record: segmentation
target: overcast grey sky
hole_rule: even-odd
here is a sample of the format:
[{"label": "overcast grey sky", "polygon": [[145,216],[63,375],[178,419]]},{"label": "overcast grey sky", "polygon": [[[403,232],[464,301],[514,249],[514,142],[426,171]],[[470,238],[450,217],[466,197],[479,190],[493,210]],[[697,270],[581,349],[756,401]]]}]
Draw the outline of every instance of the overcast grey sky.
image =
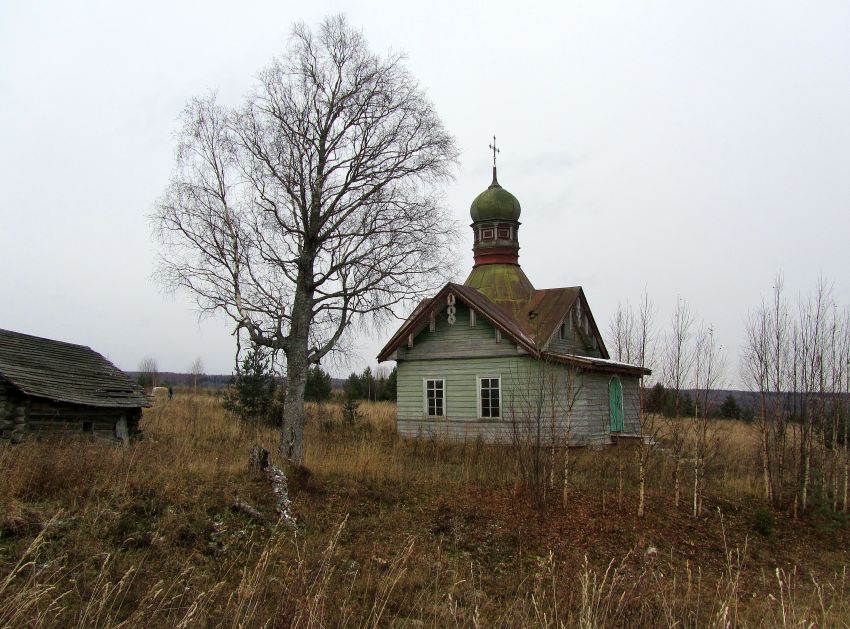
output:
[{"label": "overcast grey sky", "polygon": [[[126,369],[134,369],[145,355],[155,356],[163,370],[183,371],[200,355],[210,373],[230,373],[233,351],[232,325],[222,320],[199,321],[188,296],[167,297],[151,279],[156,254],[147,218],[172,169],[177,116],[188,99],[213,87],[225,103],[238,103],[262,67],[283,51],[293,21],[315,24],[328,14],[342,12],[364,31],[373,51],[402,50],[462,150],[460,174],[445,192],[456,218],[466,227],[470,200],[490,183],[488,142],[495,132],[500,146],[499,179],[522,203],[521,264],[537,288],[583,285],[598,322],[605,328],[619,301],[637,300],[645,285],[656,304],[663,324],[679,294],[710,324],[729,353],[729,382],[737,383],[737,358],[746,313],[770,288],[775,272],[783,270],[790,295],[813,286],[820,272],[833,281],[840,302],[850,302],[847,243],[850,215],[850,2],[560,2],[547,5],[516,2],[311,2],[6,2],[0,4],[0,327],[90,345]],[[362,369],[392,332],[389,328],[359,342],[360,356],[346,367]],[[461,278],[471,266],[471,233],[464,227]]]}]

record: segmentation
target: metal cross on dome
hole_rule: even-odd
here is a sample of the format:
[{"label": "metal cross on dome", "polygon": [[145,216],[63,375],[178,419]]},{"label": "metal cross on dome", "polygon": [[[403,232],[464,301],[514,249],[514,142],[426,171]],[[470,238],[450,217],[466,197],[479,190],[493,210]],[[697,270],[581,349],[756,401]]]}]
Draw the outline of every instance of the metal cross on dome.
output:
[{"label": "metal cross on dome", "polygon": [[489,147],[493,152],[494,167],[496,167],[496,160],[497,154],[501,151],[497,148],[496,143],[496,137],[494,134],[493,138],[493,142]]}]

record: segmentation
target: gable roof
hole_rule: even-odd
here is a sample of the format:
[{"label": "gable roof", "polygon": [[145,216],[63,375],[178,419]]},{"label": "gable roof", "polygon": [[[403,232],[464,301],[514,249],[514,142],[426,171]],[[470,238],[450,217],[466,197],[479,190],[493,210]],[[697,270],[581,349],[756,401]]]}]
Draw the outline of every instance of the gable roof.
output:
[{"label": "gable roof", "polygon": [[[581,287],[535,290],[524,307],[511,312],[493,302],[479,290],[468,286],[452,283],[448,283],[436,296],[428,300],[423,300],[387,343],[378,355],[379,362],[389,359],[390,355],[403,344],[409,335],[415,336],[428,324],[431,313],[442,309],[450,292],[482,316],[519,346],[535,356],[571,364],[585,369],[634,375],[647,375],[652,372],[648,369],[611,360],[583,293]],[[602,357],[598,358],[546,351],[546,348],[564,320],[577,302],[581,303],[597,341]],[[532,318],[527,315],[532,311],[537,315]]]},{"label": "gable roof", "polygon": [[462,285],[449,282],[432,298],[421,302],[414,311],[390,339],[378,355],[379,362],[389,359],[390,354],[403,344],[409,335],[415,336],[424,326],[428,324],[430,313],[440,310],[446,303],[447,296],[450,292],[489,321],[492,325],[506,334],[516,343],[531,352],[535,351],[534,339],[521,327],[507,311],[492,302],[485,296],[475,289]]},{"label": "gable roof", "polygon": [[87,347],[0,329],[0,376],[26,395],[85,406],[135,408],[151,405],[150,400],[139,385],[104,357]]},{"label": "gable roof", "polygon": [[[581,303],[582,309],[590,324],[598,347],[604,360],[610,357],[601,334],[597,326],[581,287],[567,287],[561,288],[535,290],[526,307],[523,319],[526,323],[526,329],[533,333],[537,339],[538,344],[545,350],[559,329],[561,324],[573,309],[576,303]],[[532,310],[536,316],[532,319],[527,316]]]}]

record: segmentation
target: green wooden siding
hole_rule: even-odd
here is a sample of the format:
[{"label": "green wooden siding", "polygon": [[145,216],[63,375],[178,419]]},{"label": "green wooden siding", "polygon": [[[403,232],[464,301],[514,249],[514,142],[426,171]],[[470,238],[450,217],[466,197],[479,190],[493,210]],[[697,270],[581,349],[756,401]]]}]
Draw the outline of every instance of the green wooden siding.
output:
[{"label": "green wooden siding", "polygon": [[560,325],[557,329],[545,349],[554,352],[561,352],[594,357],[601,357],[602,355],[598,346],[595,342],[593,333],[586,334],[577,328],[577,319],[575,315],[575,308],[573,308],[565,319],[564,334],[562,338]]},{"label": "green wooden siding", "polygon": [[[398,365],[398,428],[401,433],[410,436],[434,434],[451,438],[475,438],[479,435],[488,440],[510,440],[514,423],[525,424],[534,417],[541,381],[543,385],[544,429],[548,431],[553,405],[555,410],[556,428],[561,435],[567,430],[568,389],[571,382],[574,399],[569,424],[571,443],[603,443],[609,440],[611,431],[609,374],[577,373],[562,365],[542,365],[527,356],[486,358],[401,361]],[[640,434],[637,379],[625,377],[621,383],[621,434]],[[479,415],[479,377],[501,377],[502,416],[498,419],[482,419]],[[445,379],[445,417],[428,417],[425,413],[425,379]],[[549,391],[555,391],[554,404]]]},{"label": "green wooden siding", "polygon": [[495,329],[481,315],[477,316],[475,326],[470,327],[470,311],[466,305],[458,301],[456,305],[456,322],[449,326],[444,306],[436,315],[434,333],[427,324],[414,338],[413,348],[408,348],[405,344],[397,350],[397,360],[430,359],[454,358],[459,356],[472,357],[513,356],[519,353],[515,344],[503,335],[500,343],[496,342]]},{"label": "green wooden siding", "polygon": [[[430,435],[453,439],[475,439],[480,437],[490,441],[511,441],[514,425],[526,425],[533,417],[543,383],[546,431],[553,423],[550,418],[554,406],[555,429],[563,436],[569,423],[569,439],[574,444],[605,443],[610,441],[611,427],[609,373],[579,373],[564,365],[537,362],[505,337],[497,344],[494,328],[479,315],[475,327],[470,327],[469,309],[458,302],[455,325],[449,325],[444,308],[436,317],[434,331],[427,325],[416,334],[412,348],[403,347],[398,350],[398,392],[397,415],[399,433],[407,436]],[[622,434],[640,434],[639,415],[639,392],[636,378],[623,377],[621,401]],[[501,377],[501,417],[497,419],[479,417],[479,377]],[[425,381],[429,379],[444,380],[444,417],[427,416]],[[571,417],[567,422],[568,390],[572,381],[574,400]]]}]

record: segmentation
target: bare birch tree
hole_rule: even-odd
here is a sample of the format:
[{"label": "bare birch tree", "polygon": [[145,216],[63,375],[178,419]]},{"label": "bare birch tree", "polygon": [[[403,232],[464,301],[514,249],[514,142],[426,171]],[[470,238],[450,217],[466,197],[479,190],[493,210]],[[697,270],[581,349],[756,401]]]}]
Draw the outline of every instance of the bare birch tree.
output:
[{"label": "bare birch tree", "polygon": [[609,335],[612,340],[612,355],[615,360],[644,367],[654,363],[656,345],[655,336],[655,306],[645,289],[636,310],[632,306],[629,302],[618,304],[617,310],[609,323],[608,329]]},{"label": "bare birch tree", "polygon": [[153,389],[159,385],[159,373],[158,364],[155,358],[151,357],[145,357],[140,363],[138,368],[140,385],[144,388]]},{"label": "bare birch tree", "polygon": [[711,404],[711,392],[715,389],[725,373],[725,356],[721,345],[717,342],[712,328],[701,326],[697,335],[694,353],[694,382],[696,409],[696,415],[694,425],[694,483],[692,516],[699,517],[702,512],[702,504],[706,467],[718,450],[719,440],[717,436],[715,424],[710,418]]},{"label": "bare birch tree", "polygon": [[772,368],[768,372],[768,379],[772,394],[773,437],[775,454],[775,486],[773,497],[776,504],[781,504],[783,500],[786,469],[787,430],[789,414],[785,395],[789,387],[791,371],[790,363],[792,356],[790,341],[790,336],[793,332],[789,316],[789,309],[784,293],[784,279],[781,273],[775,277],[770,314],[770,333],[769,362]]},{"label": "bare birch tree", "polygon": [[[555,490],[558,468],[558,454],[562,452],[562,499],[565,509],[568,501],[570,474],[570,461],[569,451],[572,428],[572,414],[574,405],[582,388],[582,377],[577,369],[554,362],[541,354],[538,347],[537,355],[512,373],[511,379],[513,383],[507,405],[507,415],[510,421],[512,448],[516,461],[517,469],[532,499],[534,506],[540,508],[546,501],[548,492]],[[530,311],[529,320],[535,327],[535,339],[540,337],[538,312]]]},{"label": "bare birch tree", "polygon": [[772,299],[768,302],[762,301],[759,307],[748,315],[746,326],[746,339],[741,358],[741,375],[746,385],[758,395],[759,407],[754,423],[759,435],[760,455],[765,499],[776,506],[782,503],[785,480],[788,416],[787,400],[790,384],[792,353],[790,338],[793,332],[786,300],[784,296],[784,280],[780,273],[774,280]]},{"label": "bare birch tree", "polygon": [[[609,329],[615,360],[637,365],[643,367],[649,367],[653,364],[656,345],[654,324],[655,316],[655,308],[646,290],[644,290],[636,314],[628,302],[624,305],[620,303],[616,312],[609,324]],[[644,412],[644,401],[645,379],[642,375],[639,382],[640,420],[642,437],[636,452],[638,467],[639,489],[638,516],[643,517],[645,510],[645,492],[648,469],[658,430],[656,422],[648,418]]]},{"label": "bare birch tree", "polygon": [[614,359],[621,362],[630,363],[634,349],[635,338],[635,319],[633,311],[629,303],[624,304],[619,302],[616,312],[609,323],[609,335],[612,341],[612,354]]},{"label": "bare birch tree", "polygon": [[[511,448],[514,455],[518,471],[535,507],[540,508],[545,503],[549,492],[555,490],[560,475],[563,503],[566,508],[569,493],[570,471],[570,461],[569,450],[572,427],[573,408],[582,388],[582,376],[575,368],[560,365],[541,357],[530,361],[528,365],[512,372],[511,377],[512,384],[511,393],[506,405],[506,414],[510,423]],[[562,456],[562,466],[558,464],[558,454]]]},{"label": "bare birch tree", "polygon": [[842,459],[842,468],[844,481],[842,490],[841,507],[842,512],[847,513],[847,496],[850,483],[850,450],[848,446],[850,442],[850,394],[850,310],[845,305],[841,331],[841,362],[843,366],[841,385],[841,394],[838,409],[842,417],[841,430],[843,434]]},{"label": "bare birch tree", "polygon": [[192,364],[189,371],[192,379],[193,392],[197,392],[198,383],[203,379],[204,375],[204,366],[201,357],[198,357]]},{"label": "bare birch tree", "polygon": [[687,302],[679,297],[670,319],[670,328],[665,339],[662,377],[674,396],[674,415],[667,420],[668,435],[674,460],[673,484],[674,494],[674,506],[678,508],[680,501],[680,476],[685,444],[685,426],[681,420],[681,391],[689,380],[692,371],[694,358],[693,345],[693,336],[694,316]]},{"label": "bare birch tree", "polygon": [[[641,426],[641,438],[637,451],[639,486],[638,516],[643,517],[645,510],[645,501],[647,476],[659,429],[654,420],[649,420],[645,414],[644,395],[647,386],[645,376],[641,375],[639,382],[639,414]],[[635,330],[635,364],[642,367],[649,368],[654,364],[657,344],[655,338],[655,307],[646,290],[644,290],[638,309]]]},{"label": "bare birch tree", "polygon": [[799,319],[796,337],[795,370],[798,375],[796,385],[800,401],[799,411],[800,423],[798,490],[799,507],[805,512],[808,506],[811,489],[812,471],[812,459],[815,452],[815,446],[822,444],[823,426],[825,414],[824,399],[826,370],[824,361],[827,342],[826,323],[832,300],[832,290],[822,278],[817,284],[814,294],[800,300],[798,305]]},{"label": "bare birch tree", "polygon": [[452,274],[455,230],[435,189],[453,174],[458,150],[424,93],[406,69],[401,55],[378,56],[370,52],[362,35],[339,16],[326,19],[315,32],[301,24],[294,26],[287,53],[260,73],[257,85],[240,108],[225,108],[212,96],[193,99],[183,112],[175,173],[152,218],[162,247],[161,274],[171,286],[189,291],[203,312],[221,312],[234,321],[236,334],[245,334],[254,345],[285,354],[288,389],[284,406],[280,453],[295,464],[303,462],[304,392],[308,368],[336,349],[353,323],[383,317],[430,292]]},{"label": "bare birch tree", "polygon": [[750,312],[746,324],[746,337],[741,356],[741,371],[743,380],[750,389],[758,394],[759,409],[755,416],[754,425],[758,431],[763,482],[764,498],[771,504],[774,500],[774,478],[772,472],[774,433],[772,420],[768,413],[768,398],[770,394],[770,374],[772,367],[770,347],[771,343],[770,324],[770,313],[763,302],[760,307]]},{"label": "bare birch tree", "polygon": [[848,447],[850,440],[849,430],[850,416],[850,309],[844,307],[841,332],[841,344],[840,359],[843,366],[841,384],[841,394],[839,400],[839,405],[835,412],[840,412],[842,419],[841,426],[843,435],[842,458],[843,483],[842,496],[842,512],[846,514],[848,510],[848,493],[850,481],[850,451]]}]

